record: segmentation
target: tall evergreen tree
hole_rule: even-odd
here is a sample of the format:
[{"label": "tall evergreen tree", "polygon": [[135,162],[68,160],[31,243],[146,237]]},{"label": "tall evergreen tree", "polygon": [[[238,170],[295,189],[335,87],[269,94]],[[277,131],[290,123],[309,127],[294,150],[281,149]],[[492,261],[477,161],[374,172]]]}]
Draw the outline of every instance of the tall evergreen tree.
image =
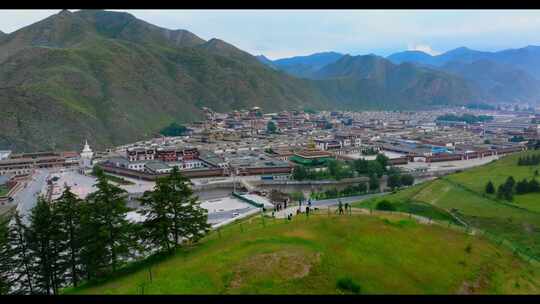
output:
[{"label": "tall evergreen tree", "polygon": [[134,244],[132,224],[126,220],[126,216],[129,209],[126,204],[126,191],[108,182],[108,180],[101,170],[97,170],[96,174],[98,180],[96,184],[97,191],[93,192],[87,197],[87,201],[82,209],[81,223],[82,225],[83,247],[81,251],[81,257],[84,267],[86,273],[87,279],[98,277],[111,270],[116,271],[124,258],[130,256],[130,250]]},{"label": "tall evergreen tree", "polygon": [[529,183],[528,188],[530,192],[540,192],[540,183],[535,179],[537,178],[533,178]]},{"label": "tall evergreen tree", "polygon": [[81,221],[82,201],[72,192],[70,187],[67,186],[59,199],[54,202],[54,212],[58,221],[57,223],[61,239],[64,243],[65,251],[65,256],[63,257],[64,267],[66,270],[65,275],[65,279],[75,286],[78,286],[81,269],[80,270],[81,258]]},{"label": "tall evergreen tree", "polygon": [[529,192],[529,183],[526,179],[520,180],[522,181],[517,182],[515,189],[517,194],[524,194]]},{"label": "tall evergreen tree", "polygon": [[62,268],[60,255],[62,251],[60,241],[57,221],[50,204],[43,197],[39,197],[36,206],[31,210],[30,219],[30,225],[28,229],[28,244],[33,262],[31,267],[35,280],[34,292],[42,294],[57,294],[59,289],[63,285],[62,278]]},{"label": "tall evergreen tree", "polygon": [[12,258],[14,279],[13,283],[17,294],[34,294],[34,279],[32,271],[32,258],[30,250],[28,247],[27,238],[27,227],[22,221],[20,214],[16,211],[13,217],[13,223],[9,226],[8,235],[8,239],[10,252],[9,254]]},{"label": "tall evergreen tree", "polygon": [[170,190],[170,184],[167,177],[156,179],[156,184],[153,191],[146,191],[140,199],[141,204],[141,208],[138,212],[146,218],[142,225],[143,226],[144,238],[145,242],[150,244],[159,251],[165,250],[170,252],[174,247],[171,230],[173,220],[168,211],[169,207],[169,198],[168,193]]},{"label": "tall evergreen tree", "polygon": [[144,207],[141,212],[146,218],[143,225],[148,228],[149,236],[149,241],[153,243],[162,250],[171,250],[177,247],[183,240],[196,241],[200,239],[210,228],[207,222],[207,217],[206,210],[200,207],[197,197],[193,195],[193,191],[189,185],[189,180],[181,174],[177,168],[174,168],[170,175],[157,181],[154,192],[146,192],[143,196],[141,200]]},{"label": "tall evergreen tree", "polygon": [[0,216],[0,295],[4,295],[10,293],[10,287],[12,283],[12,268],[13,264],[10,247],[9,240],[9,219]]},{"label": "tall evergreen tree", "polygon": [[495,193],[495,188],[492,182],[490,180],[486,185],[485,191],[487,194],[491,194]]},{"label": "tall evergreen tree", "polygon": [[171,189],[170,195],[171,203],[168,209],[173,218],[172,233],[176,244],[180,244],[181,238],[185,238],[191,241],[197,241],[208,232],[210,226],[207,222],[207,211],[201,207],[189,184],[189,179],[182,175],[176,167],[168,177]]}]

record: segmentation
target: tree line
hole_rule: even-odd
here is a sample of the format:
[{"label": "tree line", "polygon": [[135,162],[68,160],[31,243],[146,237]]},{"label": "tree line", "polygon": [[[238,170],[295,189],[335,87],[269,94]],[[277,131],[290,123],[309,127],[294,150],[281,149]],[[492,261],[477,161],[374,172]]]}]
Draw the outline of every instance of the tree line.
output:
[{"label": "tree line", "polygon": [[524,179],[518,182],[516,182],[513,176],[509,176],[503,184],[499,185],[496,189],[492,181],[488,181],[485,187],[485,192],[488,194],[496,194],[497,198],[512,201],[514,194],[519,194],[536,193],[540,192],[540,184],[534,176],[531,180]]},{"label": "tree line", "polygon": [[15,212],[11,219],[6,219],[0,223],[0,294],[58,294],[61,288],[80,285],[84,281],[90,281],[106,277],[132,261],[144,258],[152,254],[165,253],[173,253],[180,245],[195,243],[209,231],[206,210],[201,208],[189,185],[189,181],[175,168],[169,176],[158,179],[154,191],[146,191],[140,199],[141,207],[137,212],[145,219],[141,222],[132,222],[127,219],[128,212],[132,211],[127,205],[127,195],[126,191],[110,183],[101,170],[97,171],[96,191],[88,195],[84,200],[79,198],[67,187],[59,199],[50,202],[39,196],[36,206],[30,211],[28,224],[24,223],[19,213]]},{"label": "tree line", "polygon": [[175,122],[173,122],[159,131],[160,134],[171,137],[181,136],[185,135],[188,131],[186,127]]},{"label": "tree line", "polygon": [[518,166],[532,166],[539,165],[540,163],[540,154],[537,154],[533,155],[528,155],[523,157],[519,157],[518,162]]},{"label": "tree line", "polygon": [[331,160],[327,162],[324,170],[311,169],[301,165],[295,167],[292,174],[293,180],[311,180],[332,179],[339,180],[345,178],[350,178],[358,176],[381,177],[388,172],[389,158],[382,154],[378,154],[375,160],[371,160],[359,159],[352,161]]},{"label": "tree line", "polygon": [[438,121],[448,121],[465,122],[469,124],[480,122],[486,122],[491,121],[493,120],[493,116],[485,115],[480,115],[478,116],[470,114],[464,114],[460,116],[452,114],[446,114],[444,115],[439,116],[435,119]]}]

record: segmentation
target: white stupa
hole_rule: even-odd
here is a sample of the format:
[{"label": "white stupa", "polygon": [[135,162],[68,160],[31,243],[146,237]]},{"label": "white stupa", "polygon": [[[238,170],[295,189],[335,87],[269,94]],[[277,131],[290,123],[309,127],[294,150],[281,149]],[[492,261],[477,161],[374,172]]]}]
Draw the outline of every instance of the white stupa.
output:
[{"label": "white stupa", "polygon": [[87,141],[88,140],[85,140],[85,144],[83,149],[81,153],[80,154],[80,164],[81,168],[91,168],[92,166],[92,160],[93,154],[94,154],[89,145]]}]

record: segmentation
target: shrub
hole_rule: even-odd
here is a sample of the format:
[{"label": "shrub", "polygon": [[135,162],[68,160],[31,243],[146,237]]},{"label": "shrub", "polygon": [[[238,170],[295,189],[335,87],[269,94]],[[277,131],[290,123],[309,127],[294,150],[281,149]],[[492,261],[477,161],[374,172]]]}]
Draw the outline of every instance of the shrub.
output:
[{"label": "shrub", "polygon": [[361,288],[359,284],[349,277],[344,277],[346,278],[341,278],[337,280],[337,285],[336,283],[337,288],[344,291],[348,291],[353,293],[356,294],[360,293]]},{"label": "shrub", "polygon": [[390,211],[394,211],[396,210],[395,206],[390,203],[390,202],[386,200],[383,200],[377,204],[376,207],[377,210]]}]

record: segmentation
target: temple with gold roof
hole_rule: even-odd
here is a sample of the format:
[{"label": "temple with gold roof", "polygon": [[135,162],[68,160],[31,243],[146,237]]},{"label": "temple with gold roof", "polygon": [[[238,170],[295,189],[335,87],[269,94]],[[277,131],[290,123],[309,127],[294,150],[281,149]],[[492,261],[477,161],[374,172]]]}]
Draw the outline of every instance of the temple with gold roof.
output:
[{"label": "temple with gold roof", "polygon": [[305,149],[302,150],[295,153],[288,159],[292,162],[306,166],[320,166],[325,165],[328,161],[333,159],[333,155],[331,153],[317,149],[314,141],[311,137]]}]

